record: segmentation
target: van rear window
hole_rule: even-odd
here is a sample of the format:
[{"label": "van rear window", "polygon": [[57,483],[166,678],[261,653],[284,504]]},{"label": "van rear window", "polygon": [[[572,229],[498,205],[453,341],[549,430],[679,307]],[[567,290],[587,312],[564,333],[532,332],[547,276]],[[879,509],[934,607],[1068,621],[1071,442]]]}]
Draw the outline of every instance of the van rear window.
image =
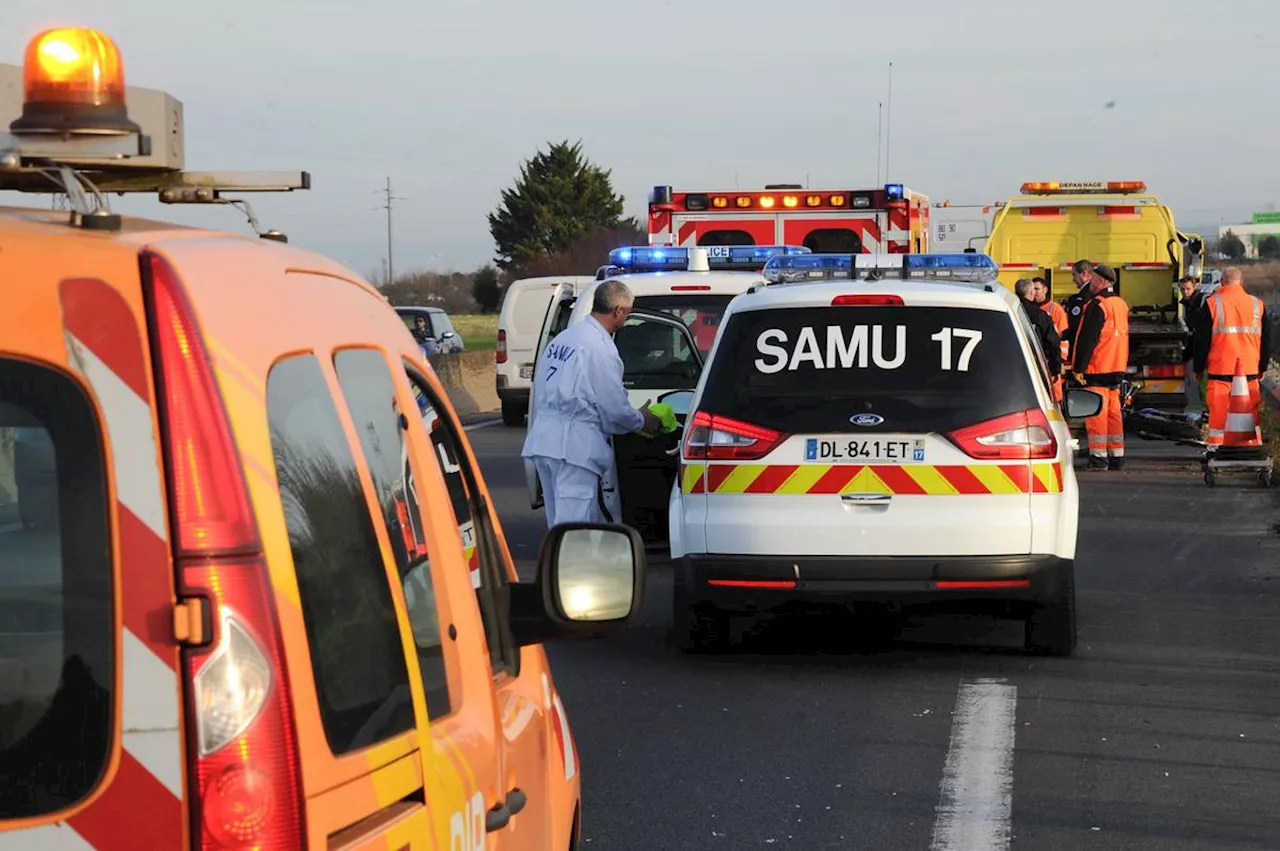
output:
[{"label": "van rear window", "polygon": [[112,723],[115,642],[108,501],[101,436],[92,405],[73,380],[44,367],[0,358],[0,821],[48,814],[83,801],[95,788],[109,763]]},{"label": "van rear window", "polygon": [[685,295],[673,294],[636,296],[633,307],[640,309],[665,313],[681,320],[691,331],[696,345],[704,357],[710,350],[723,315],[733,295]]},{"label": "van rear window", "polygon": [[[700,409],[789,433],[866,431],[907,432],[947,431],[1037,406],[1038,400],[1013,323],[1005,312],[966,308],[871,306],[743,311],[730,318],[706,382]],[[849,419],[860,412],[879,415],[884,421],[876,426],[853,426]]]}]

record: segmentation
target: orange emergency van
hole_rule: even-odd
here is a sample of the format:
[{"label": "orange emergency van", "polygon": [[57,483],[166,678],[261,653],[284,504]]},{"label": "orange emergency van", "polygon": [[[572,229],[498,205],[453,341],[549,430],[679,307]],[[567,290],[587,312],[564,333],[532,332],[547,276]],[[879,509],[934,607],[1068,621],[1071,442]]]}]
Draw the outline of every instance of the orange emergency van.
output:
[{"label": "orange emergency van", "polygon": [[61,29],[37,35],[25,56],[23,113],[0,138],[0,189],[60,193],[67,209],[0,207],[0,675],[0,849],[569,849],[577,847],[580,824],[578,754],[540,642],[627,622],[639,606],[644,553],[637,534],[617,525],[559,525],[544,540],[535,583],[519,581],[479,467],[442,387],[394,309],[360,276],[269,231],[264,239],[118,216],[105,206],[109,192],[157,192],[163,200],[229,203],[228,192],[307,187],[304,175],[196,174],[181,169],[169,136],[182,112],[144,107],[133,123],[117,46],[95,30]]}]

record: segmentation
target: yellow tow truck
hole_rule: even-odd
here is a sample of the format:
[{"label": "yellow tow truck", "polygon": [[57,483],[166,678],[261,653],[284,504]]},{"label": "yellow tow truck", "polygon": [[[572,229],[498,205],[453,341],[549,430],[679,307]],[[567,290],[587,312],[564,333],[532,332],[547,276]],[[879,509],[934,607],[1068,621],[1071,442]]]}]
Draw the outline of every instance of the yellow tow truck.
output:
[{"label": "yellow tow truck", "polygon": [[985,250],[1000,267],[999,281],[1010,289],[1020,277],[1044,276],[1054,299],[1061,301],[1075,292],[1070,266],[1081,258],[1113,267],[1118,275],[1117,291],[1131,307],[1129,378],[1137,388],[1133,406],[1180,411],[1184,405],[1184,351],[1189,335],[1179,322],[1178,280],[1188,274],[1200,279],[1203,270],[1204,242],[1199,235],[1178,231],[1172,211],[1140,181],[1117,182],[1029,182],[996,213]]}]

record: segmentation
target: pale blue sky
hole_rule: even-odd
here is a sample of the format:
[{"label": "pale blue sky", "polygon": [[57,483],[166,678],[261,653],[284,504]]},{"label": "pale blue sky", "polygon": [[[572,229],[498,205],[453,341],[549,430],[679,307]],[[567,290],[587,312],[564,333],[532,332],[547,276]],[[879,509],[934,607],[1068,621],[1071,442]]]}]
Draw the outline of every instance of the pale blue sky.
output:
[{"label": "pale blue sky", "polygon": [[[421,0],[224,0],[209,4],[168,0],[4,0],[0,61],[19,63],[27,37],[48,26],[78,24],[106,30],[124,51],[128,83],[167,90],[185,103],[188,168],[199,170],[309,170],[312,191],[254,201],[262,224],[287,231],[296,244],[318,248],[365,274],[379,269],[385,253],[385,222],[376,193],[389,174],[396,194],[395,267],[472,268],[493,256],[486,218],[523,161],[549,139],[582,139],[589,157],[612,171],[629,213],[642,217],[647,191],[655,184],[711,188],[809,181],[813,185],[872,187],[876,178],[876,103],[885,99],[888,61],[894,62],[890,176],[937,200],[982,204],[1011,195],[1024,179],[1143,180],[1173,206],[1181,224],[1201,226],[1239,219],[1280,199],[1280,176],[1274,154],[1280,119],[1273,105],[1280,15],[1278,0],[926,0],[872,4],[855,0]],[[149,199],[113,200],[116,209],[247,231],[234,210],[163,206]]]}]

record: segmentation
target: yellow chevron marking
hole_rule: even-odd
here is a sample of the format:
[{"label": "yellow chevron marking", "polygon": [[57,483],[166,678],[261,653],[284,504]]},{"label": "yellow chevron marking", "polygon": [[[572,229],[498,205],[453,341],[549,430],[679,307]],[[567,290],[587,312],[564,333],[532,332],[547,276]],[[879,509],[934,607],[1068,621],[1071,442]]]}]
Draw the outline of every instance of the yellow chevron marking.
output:
[{"label": "yellow chevron marking", "polygon": [[869,493],[892,494],[895,492],[874,472],[872,467],[863,467],[857,474],[845,487],[841,489],[842,493]]},{"label": "yellow chevron marking", "polygon": [[904,465],[904,469],[928,495],[956,495],[958,492],[952,484],[932,465]]},{"label": "yellow chevron marking", "polygon": [[739,464],[733,470],[716,489],[716,493],[742,494],[761,473],[766,469],[767,465],[751,465]]},{"label": "yellow chevron marking", "polygon": [[802,465],[774,492],[783,494],[798,495],[806,494],[831,468],[826,465]]},{"label": "yellow chevron marking", "polygon": [[967,468],[987,489],[991,494],[1021,494],[1026,492],[1014,482],[996,465],[968,465]]},{"label": "yellow chevron marking", "polygon": [[1048,492],[1055,493],[1060,490],[1054,471],[1054,464],[1033,464],[1032,471],[1035,477]]},{"label": "yellow chevron marking", "polygon": [[692,493],[698,481],[705,474],[706,464],[687,464],[685,467],[682,482],[682,492],[687,494]]}]

